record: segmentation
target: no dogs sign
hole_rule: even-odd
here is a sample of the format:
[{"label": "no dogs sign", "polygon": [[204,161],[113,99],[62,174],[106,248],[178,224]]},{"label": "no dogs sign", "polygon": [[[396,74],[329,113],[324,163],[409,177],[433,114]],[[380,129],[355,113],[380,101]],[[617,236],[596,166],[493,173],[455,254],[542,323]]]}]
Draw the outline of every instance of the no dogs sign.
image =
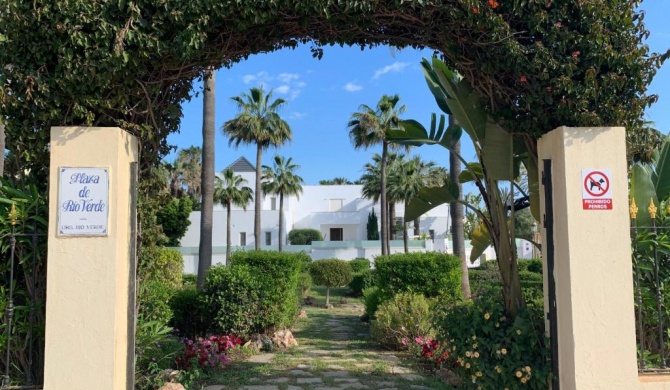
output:
[{"label": "no dogs sign", "polygon": [[611,187],[610,184],[611,172],[607,169],[582,169],[582,176],[583,210],[612,210],[612,205]]}]

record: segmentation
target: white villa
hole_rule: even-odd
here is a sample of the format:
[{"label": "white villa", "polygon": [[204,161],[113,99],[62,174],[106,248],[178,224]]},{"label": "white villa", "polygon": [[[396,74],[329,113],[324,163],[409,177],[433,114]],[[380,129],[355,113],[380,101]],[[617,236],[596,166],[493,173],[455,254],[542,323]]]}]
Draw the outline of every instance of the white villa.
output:
[{"label": "white villa", "polygon": [[[283,206],[284,222],[283,237],[279,237],[279,199],[273,195],[263,196],[261,216],[261,249],[277,249],[279,239],[283,240],[285,251],[305,251],[315,260],[329,258],[349,260],[356,258],[366,258],[371,260],[381,252],[379,241],[367,241],[367,223],[369,214],[374,208],[376,216],[380,217],[380,206],[361,196],[362,185],[305,185],[299,197],[285,197]],[[409,238],[409,251],[438,251],[451,252],[451,241],[447,236],[449,223],[449,205],[440,205],[420,218],[420,235],[415,236],[413,223],[407,223]],[[231,211],[231,239],[234,250],[250,250],[254,248],[254,205],[252,201],[245,210],[235,206]],[[190,216],[191,224],[181,242],[180,250],[184,256],[185,273],[197,273],[197,263],[199,240],[200,212],[193,212]],[[221,205],[215,205],[213,216],[213,264],[224,264],[226,248],[226,209]],[[289,230],[311,228],[320,231],[324,239],[305,246],[288,245],[287,238]],[[231,166],[236,173],[248,180],[248,186],[253,187],[256,169],[246,158],[240,157]],[[391,253],[403,252],[402,232],[397,232],[391,243]],[[519,242],[519,257],[531,257],[532,245]],[[404,213],[404,205],[396,204],[396,219],[401,223]],[[483,255],[489,259],[496,257],[490,247]],[[470,263],[474,267],[479,265],[480,258]],[[470,243],[466,241],[466,249]]]}]

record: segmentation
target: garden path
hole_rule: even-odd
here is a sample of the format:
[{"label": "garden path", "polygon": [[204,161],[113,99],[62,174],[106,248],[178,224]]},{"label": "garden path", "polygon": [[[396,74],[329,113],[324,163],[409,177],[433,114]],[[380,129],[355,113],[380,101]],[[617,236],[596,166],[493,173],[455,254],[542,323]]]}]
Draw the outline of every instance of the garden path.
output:
[{"label": "garden path", "polygon": [[345,304],[329,310],[313,307],[307,308],[307,318],[300,319],[294,332],[299,345],[291,349],[270,354],[257,355],[245,362],[236,364],[208,382],[217,384],[205,386],[204,390],[343,390],[351,389],[418,390],[444,389],[449,388],[436,378],[423,375],[412,367],[411,362],[392,352],[380,349],[369,338],[369,326],[360,321],[359,317],[363,312],[363,306],[359,304]]}]

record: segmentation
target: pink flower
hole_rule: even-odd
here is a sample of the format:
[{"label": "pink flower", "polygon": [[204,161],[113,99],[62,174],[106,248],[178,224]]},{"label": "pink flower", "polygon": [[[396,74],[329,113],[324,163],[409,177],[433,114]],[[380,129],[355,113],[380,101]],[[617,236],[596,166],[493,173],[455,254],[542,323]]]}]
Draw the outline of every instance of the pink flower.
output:
[{"label": "pink flower", "polygon": [[520,82],[522,83],[526,83],[528,81],[526,76],[521,76],[519,79]]},{"label": "pink flower", "polygon": [[562,24],[561,21],[559,21],[555,23],[555,26],[560,28],[561,26],[562,28]]},{"label": "pink flower", "polygon": [[407,338],[403,338],[401,339],[401,343],[403,346],[407,346],[409,342],[409,339]]},{"label": "pink flower", "polygon": [[424,342],[424,341],[421,337],[417,337],[414,339],[416,343],[421,344],[425,343]]},{"label": "pink flower", "polygon": [[577,57],[581,54],[580,51],[574,51],[572,54],[572,56],[576,58]]}]

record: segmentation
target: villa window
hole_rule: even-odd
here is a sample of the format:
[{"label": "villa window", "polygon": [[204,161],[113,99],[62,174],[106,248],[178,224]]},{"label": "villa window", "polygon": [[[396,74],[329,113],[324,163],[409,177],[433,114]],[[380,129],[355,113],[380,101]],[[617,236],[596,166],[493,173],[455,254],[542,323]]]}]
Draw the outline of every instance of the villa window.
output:
[{"label": "villa window", "polygon": [[331,212],[340,211],[338,210],[342,209],[343,200],[341,199],[330,199],[329,202],[329,208]]},{"label": "villa window", "polygon": [[330,241],[343,241],[343,228],[330,228]]},{"label": "villa window", "polygon": [[270,246],[272,241],[271,238],[271,232],[266,232],[265,235],[265,245]]},{"label": "villa window", "polygon": [[245,246],[247,245],[246,240],[246,232],[240,232],[240,246]]},{"label": "villa window", "polygon": [[271,210],[277,210],[277,198],[275,197],[271,197]]}]

